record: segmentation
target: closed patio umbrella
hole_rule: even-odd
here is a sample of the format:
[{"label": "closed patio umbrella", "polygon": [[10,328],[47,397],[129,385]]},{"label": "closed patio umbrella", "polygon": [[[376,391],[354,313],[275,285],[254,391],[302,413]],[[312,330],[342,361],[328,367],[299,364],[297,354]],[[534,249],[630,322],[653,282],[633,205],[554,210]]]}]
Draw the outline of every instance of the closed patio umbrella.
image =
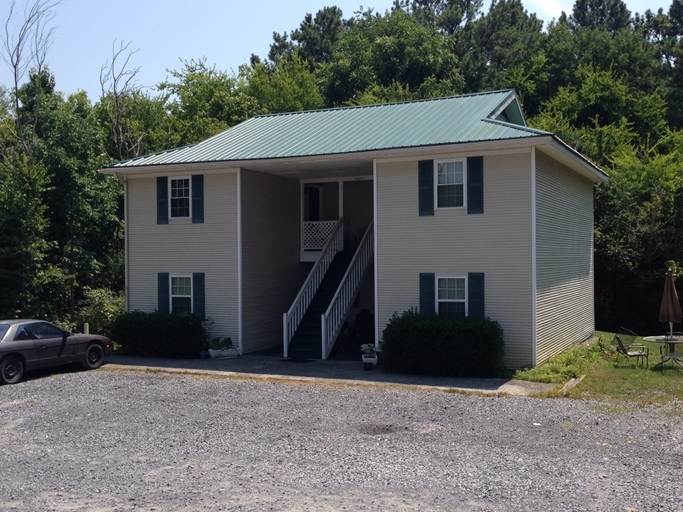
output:
[{"label": "closed patio umbrella", "polygon": [[681,322],[683,315],[681,310],[681,306],[679,301],[674,282],[673,274],[671,269],[669,269],[666,276],[664,291],[660,308],[659,319],[660,322],[668,322],[670,327],[670,334],[673,335],[673,323]]}]

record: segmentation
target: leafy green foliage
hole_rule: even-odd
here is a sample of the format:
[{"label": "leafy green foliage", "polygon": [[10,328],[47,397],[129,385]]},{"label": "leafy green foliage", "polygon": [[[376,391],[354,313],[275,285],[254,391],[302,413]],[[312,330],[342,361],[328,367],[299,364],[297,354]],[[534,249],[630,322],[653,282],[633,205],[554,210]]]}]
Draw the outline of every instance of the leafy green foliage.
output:
[{"label": "leafy green foliage", "polygon": [[199,358],[199,352],[208,348],[207,333],[198,317],[189,313],[174,315],[156,312],[152,313],[145,313],[138,311],[121,314],[112,322],[110,330],[112,340],[119,344],[123,353],[133,355],[175,358]]},{"label": "leafy green foliage", "polygon": [[281,59],[272,66],[259,62],[251,67],[243,66],[241,70],[241,76],[246,82],[245,92],[256,99],[264,111],[271,113],[287,112],[316,109],[323,106],[323,99],[318,90],[316,76],[311,72],[307,63],[295,52],[291,57]]},{"label": "leafy green foliage", "polygon": [[421,315],[415,310],[409,310],[400,315],[395,314],[384,331],[382,345],[382,362],[388,370],[396,372],[452,376],[497,377],[503,369],[504,339],[502,329],[497,321],[470,317],[462,318],[446,315]]},{"label": "leafy green foliage", "polygon": [[426,82],[439,84],[437,88],[430,86],[431,91],[437,90],[441,93],[456,94],[462,90],[462,80],[457,71],[455,55],[449,51],[448,40],[443,38],[435,28],[423,26],[400,9],[384,16],[377,16],[368,11],[355,20],[350,29],[342,35],[332,59],[321,71],[324,82],[324,89],[328,104],[335,105],[358,102],[361,95],[373,89],[397,88],[394,84],[400,84],[399,90],[408,90],[412,98],[430,97],[425,94],[428,89],[421,89]]},{"label": "leafy green foliage", "polygon": [[75,319],[76,326],[81,326],[85,323],[89,324],[90,332],[94,333],[109,334],[111,325],[114,320],[125,312],[125,297],[123,293],[119,292],[115,292],[109,289],[97,289],[85,288],[83,297]]},{"label": "leafy green foliage", "polygon": [[160,91],[168,93],[172,100],[167,106],[171,113],[172,131],[175,135],[175,140],[171,141],[174,147],[199,142],[257,114],[263,113],[256,99],[243,93],[242,85],[238,79],[207,65],[206,59],[184,61],[182,70],[168,70],[175,80],[161,83],[158,87]]}]

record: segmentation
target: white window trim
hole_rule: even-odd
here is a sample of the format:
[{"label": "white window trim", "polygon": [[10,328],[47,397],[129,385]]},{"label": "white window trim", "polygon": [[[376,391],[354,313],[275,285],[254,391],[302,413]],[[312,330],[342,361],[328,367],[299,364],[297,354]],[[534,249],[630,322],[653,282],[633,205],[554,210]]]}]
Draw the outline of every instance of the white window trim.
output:
[{"label": "white window trim", "polygon": [[[187,176],[176,176],[168,178],[168,216],[169,220],[178,219],[192,219],[192,179],[189,175]],[[187,178],[189,186],[189,196],[188,198],[189,212],[188,216],[178,217],[180,216],[172,216],[172,184],[173,180],[182,180]]]},{"label": "white window trim", "polygon": [[467,276],[439,275],[435,275],[435,308],[437,315],[439,311],[439,302],[463,302],[463,300],[457,299],[459,300],[439,299],[438,295],[439,289],[439,279],[460,279],[464,280],[465,288],[465,297],[464,301],[465,307],[465,317],[469,316],[468,303],[469,305],[468,286],[468,280]]},{"label": "white window trim", "polygon": [[173,288],[172,284],[174,278],[190,278],[190,290],[191,308],[190,312],[194,313],[194,298],[193,294],[194,288],[193,278],[191,274],[169,274],[169,312],[173,315],[173,297],[187,297],[187,295],[173,295]]},{"label": "white window trim", "polygon": [[[461,210],[467,208],[467,158],[450,158],[444,159],[434,160],[433,165],[434,195],[434,210]],[[448,163],[451,162],[461,162],[463,167],[463,206],[443,207],[438,207],[438,168],[439,164]]]}]

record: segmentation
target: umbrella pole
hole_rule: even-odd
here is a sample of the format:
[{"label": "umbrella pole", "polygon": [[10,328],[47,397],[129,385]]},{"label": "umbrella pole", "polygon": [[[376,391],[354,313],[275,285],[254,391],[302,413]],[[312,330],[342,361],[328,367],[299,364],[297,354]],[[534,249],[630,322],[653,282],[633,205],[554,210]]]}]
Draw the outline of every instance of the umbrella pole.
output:
[{"label": "umbrella pole", "polygon": [[670,328],[670,336],[673,337],[673,322],[669,322]]}]

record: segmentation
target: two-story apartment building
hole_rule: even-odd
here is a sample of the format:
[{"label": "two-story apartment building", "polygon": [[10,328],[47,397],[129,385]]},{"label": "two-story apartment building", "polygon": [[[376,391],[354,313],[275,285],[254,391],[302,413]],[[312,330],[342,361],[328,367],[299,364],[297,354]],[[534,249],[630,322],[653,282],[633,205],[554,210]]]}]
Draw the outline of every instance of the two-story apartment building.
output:
[{"label": "two-story apartment building", "polygon": [[551,133],[528,128],[514,90],[430,100],[258,116],[198,144],[114,164],[102,171],[120,178],[125,188],[126,254],[126,298],[128,310],[190,311],[213,320],[212,335],[231,336],[243,353],[281,345],[285,355],[327,356],[342,326],[363,308],[373,314],[376,343],[392,315],[414,307],[426,312],[487,316],[500,322],[505,332],[507,365],[512,368],[535,366],[570,345],[590,337],[594,329],[593,272],[593,185],[607,179],[606,174]]}]

